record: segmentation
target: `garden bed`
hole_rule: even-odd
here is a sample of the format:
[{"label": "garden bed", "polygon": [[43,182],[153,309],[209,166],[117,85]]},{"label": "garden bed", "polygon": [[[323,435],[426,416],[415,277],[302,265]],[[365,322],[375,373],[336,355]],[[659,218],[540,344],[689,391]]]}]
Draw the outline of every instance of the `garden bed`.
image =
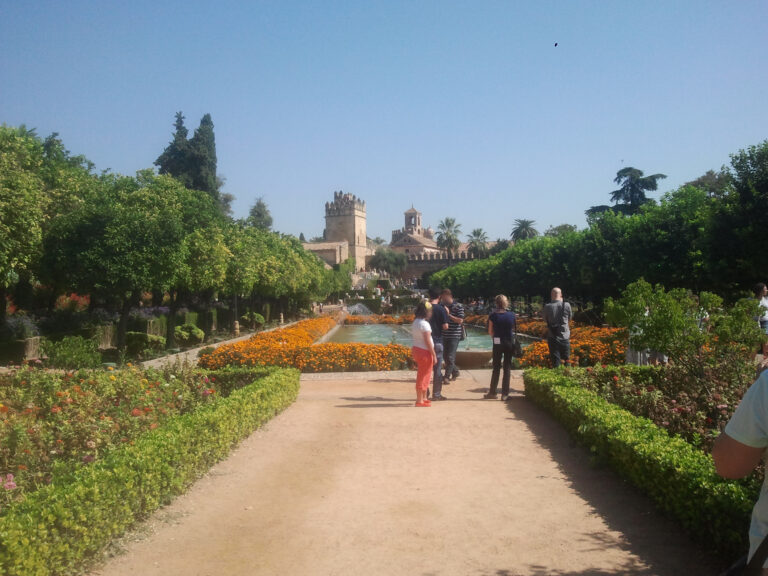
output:
[{"label": "garden bed", "polygon": [[759,493],[753,481],[727,481],[717,475],[711,457],[679,437],[670,436],[667,431],[645,418],[638,417],[581,386],[564,371],[540,370],[527,370],[524,376],[526,396],[549,412],[598,459],[604,462],[646,494],[667,514],[674,518],[697,540],[723,553],[737,555],[746,551],[750,513]]},{"label": "garden bed", "polygon": [[260,333],[247,340],[221,346],[200,356],[199,363],[203,368],[216,369],[226,366],[271,366],[294,367],[303,372],[333,372],[395,370],[411,368],[412,364],[410,348],[396,344],[370,344],[314,343],[337,325],[336,320],[328,316],[298,322],[292,326],[267,333]]},{"label": "garden bed", "polygon": [[[151,381],[137,372],[120,381],[128,388],[139,386],[146,397],[141,406],[131,407],[139,396],[116,389],[117,409],[125,400],[127,413],[119,422],[136,422],[120,429],[120,441],[111,440],[117,419],[98,408],[91,415],[102,414],[94,419],[72,418],[69,408],[80,403],[89,407],[97,406],[101,397],[89,394],[89,390],[119,379],[112,373],[104,383],[96,376],[93,384],[72,374],[67,380],[50,374],[38,388],[50,392],[50,418],[71,417],[63,438],[78,437],[81,426],[92,434],[103,428],[106,432],[102,443],[73,441],[71,445],[61,438],[57,426],[47,426],[48,414],[28,441],[44,436],[66,454],[49,466],[40,452],[40,469],[26,468],[14,489],[25,487],[24,494],[5,504],[0,512],[0,573],[13,576],[66,574],[132,524],[182,492],[214,463],[226,456],[232,446],[294,401],[298,393],[300,375],[294,370],[263,370],[231,369],[213,374],[196,373],[200,387],[184,378]],[[8,438],[18,434],[19,423],[7,424],[8,416],[14,408],[3,411],[3,435],[8,459]],[[166,418],[156,417],[167,407],[166,388],[176,412]],[[20,416],[27,418],[41,415],[42,405]],[[173,393],[181,388],[170,383],[176,380],[184,380],[182,397]],[[24,457],[28,454],[22,448],[13,465]],[[190,409],[182,413],[183,407],[188,400]]]}]

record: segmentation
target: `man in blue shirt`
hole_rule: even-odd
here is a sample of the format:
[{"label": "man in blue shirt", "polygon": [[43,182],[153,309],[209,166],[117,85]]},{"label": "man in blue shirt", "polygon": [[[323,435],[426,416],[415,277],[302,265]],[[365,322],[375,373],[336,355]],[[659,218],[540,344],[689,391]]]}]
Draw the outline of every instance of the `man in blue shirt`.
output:
[{"label": "man in blue shirt", "polygon": [[440,292],[439,288],[429,288],[429,299],[432,306],[432,315],[429,321],[432,329],[432,337],[437,361],[434,366],[433,377],[433,387],[432,400],[446,400],[447,398],[442,395],[442,379],[443,343],[443,332],[448,329],[448,316],[447,312],[440,302]]}]

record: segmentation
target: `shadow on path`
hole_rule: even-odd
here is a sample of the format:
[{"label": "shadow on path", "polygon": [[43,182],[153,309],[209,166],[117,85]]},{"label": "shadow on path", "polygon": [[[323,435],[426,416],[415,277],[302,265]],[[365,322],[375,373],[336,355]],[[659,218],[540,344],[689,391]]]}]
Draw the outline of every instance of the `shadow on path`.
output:
[{"label": "shadow on path", "polygon": [[[610,529],[623,535],[621,548],[642,559],[648,568],[632,561],[620,571],[607,572],[598,568],[581,571],[560,571],[541,566],[532,565],[525,575],[538,576],[598,576],[621,573],[664,576],[696,574],[700,576],[716,575],[728,565],[728,561],[715,557],[692,542],[678,525],[656,510],[652,501],[625,482],[610,470],[593,466],[588,450],[576,444],[563,427],[523,395],[513,395],[506,403],[506,408],[514,419],[524,422],[535,437],[535,441],[552,456],[565,480],[593,509],[605,522]],[[615,539],[599,533],[582,536],[584,548],[605,549],[616,545]],[[514,576],[520,572],[499,570],[493,574]],[[680,550],[688,550],[692,553],[687,559],[681,558]]]}]

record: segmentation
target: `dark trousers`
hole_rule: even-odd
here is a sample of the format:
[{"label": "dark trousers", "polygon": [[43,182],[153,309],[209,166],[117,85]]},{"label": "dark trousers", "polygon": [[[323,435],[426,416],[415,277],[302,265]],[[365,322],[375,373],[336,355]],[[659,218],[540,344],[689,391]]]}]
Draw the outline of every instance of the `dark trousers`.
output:
[{"label": "dark trousers", "polygon": [[456,365],[456,352],[460,342],[459,338],[444,338],[443,344],[444,346],[444,352],[443,356],[445,364],[445,371],[444,369],[445,377],[447,378],[459,373],[459,371]]},{"label": "dark trousers", "polygon": [[570,355],[570,343],[569,339],[557,337],[550,337],[547,338],[548,343],[550,359],[553,367],[556,368],[560,366],[562,362],[568,363]]},{"label": "dark trousers", "polygon": [[500,344],[494,344],[492,354],[492,373],[489,393],[493,395],[496,394],[497,390],[500,372],[503,367],[502,388],[502,395],[505,396],[509,394],[510,386],[510,374],[512,362],[512,346],[511,342],[503,342]]},{"label": "dark trousers", "polygon": [[434,342],[435,354],[437,358],[437,361],[433,368],[433,389],[432,396],[440,396],[442,388],[442,371],[441,373],[443,358],[443,341]]}]

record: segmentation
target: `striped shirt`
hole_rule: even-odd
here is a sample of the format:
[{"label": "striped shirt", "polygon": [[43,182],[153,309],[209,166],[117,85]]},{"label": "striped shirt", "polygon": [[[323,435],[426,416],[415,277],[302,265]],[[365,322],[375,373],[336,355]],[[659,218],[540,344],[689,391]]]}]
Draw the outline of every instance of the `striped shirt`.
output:
[{"label": "striped shirt", "polygon": [[[458,323],[455,323],[449,319],[449,325],[447,330],[445,330],[443,335],[445,339],[460,339],[462,332],[462,325]],[[463,307],[459,302],[454,302],[448,309],[451,316],[459,318],[465,318],[465,312]]]}]

